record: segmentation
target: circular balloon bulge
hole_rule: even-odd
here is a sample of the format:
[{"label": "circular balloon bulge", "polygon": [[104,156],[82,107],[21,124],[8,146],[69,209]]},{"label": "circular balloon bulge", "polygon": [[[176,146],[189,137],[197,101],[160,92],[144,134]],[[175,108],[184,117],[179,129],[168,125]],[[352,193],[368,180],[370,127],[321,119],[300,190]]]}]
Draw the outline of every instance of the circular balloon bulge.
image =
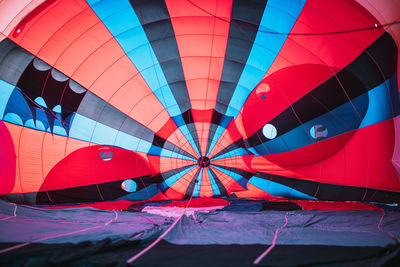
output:
[{"label": "circular balloon bulge", "polygon": [[33,60],[33,64],[34,68],[40,71],[46,71],[50,69],[52,67],[46,63],[38,58],[36,58]]},{"label": "circular balloon bulge", "polygon": [[121,184],[121,188],[127,192],[135,192],[137,188],[137,186],[136,182],[131,179],[126,179],[128,180],[124,180]]},{"label": "circular balloon bulge", "polygon": [[53,68],[51,71],[51,74],[53,78],[57,81],[62,82],[66,82],[64,81],[68,80],[68,77],[59,71]]},{"label": "circular balloon bulge", "polygon": [[274,139],[277,135],[277,129],[271,124],[266,124],[263,128],[263,130],[262,131],[264,136],[269,139]]},{"label": "circular balloon bulge", "polygon": [[310,134],[314,139],[319,140],[325,139],[328,135],[328,131],[326,127],[323,125],[314,125],[310,130]]}]

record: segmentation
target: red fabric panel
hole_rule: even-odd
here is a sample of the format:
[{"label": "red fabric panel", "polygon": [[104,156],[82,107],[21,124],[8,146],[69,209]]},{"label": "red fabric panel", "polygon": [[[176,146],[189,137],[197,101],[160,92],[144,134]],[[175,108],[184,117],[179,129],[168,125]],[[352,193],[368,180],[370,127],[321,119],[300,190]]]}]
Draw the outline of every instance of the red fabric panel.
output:
[{"label": "red fabric panel", "polygon": [[132,201],[122,200],[118,200],[116,201],[109,201],[101,202],[89,203],[74,205],[61,205],[45,206],[42,208],[53,209],[76,208],[86,207],[90,207],[102,210],[116,211],[127,210],[130,205],[138,203],[143,203],[148,201]]},{"label": "red fabric panel", "polygon": [[336,201],[338,202],[328,201],[318,201],[298,200],[293,200],[289,201],[292,202],[296,203],[301,206],[303,210],[367,210],[382,211],[383,209],[376,206],[372,204],[367,203],[355,202],[342,202]]},{"label": "red fabric panel", "polygon": [[189,200],[178,201],[174,201],[171,203],[165,204],[161,206],[163,207],[204,207],[223,206],[227,206],[232,202],[223,199],[217,198],[212,198],[202,197],[200,198],[194,198],[189,201]]},{"label": "red fabric panel", "polygon": [[242,191],[234,192],[237,197],[240,198],[247,198],[263,200],[272,200],[281,199],[269,194],[263,190],[249,183],[247,185],[247,189],[246,191]]},{"label": "red fabric panel", "polygon": [[48,7],[53,4],[56,0],[46,0],[41,4],[24,17],[16,27],[14,31],[13,32],[13,37],[17,37],[24,29],[26,24],[36,16],[39,14]]},{"label": "red fabric panel", "polygon": [[148,159],[150,164],[155,171],[157,173],[161,173],[176,169],[183,167],[192,165],[197,164],[197,162],[189,160],[182,159],[176,158],[164,157],[148,155]]},{"label": "red fabric panel", "polygon": [[[337,70],[320,64],[304,64],[283,68],[263,79],[259,85],[249,96],[242,110],[242,118],[236,123],[243,126],[246,139],[287,108],[294,102],[322,83],[328,78],[332,76]],[[270,90],[269,92],[264,92],[264,86]],[[266,98],[261,98],[264,93]],[[258,90],[259,87],[263,89]]]},{"label": "red fabric panel", "polygon": [[194,2],[175,0],[166,0],[166,4],[169,12],[174,30],[179,51],[181,57],[182,65],[191,104],[194,109],[211,109],[215,107],[222,70],[229,30],[232,0],[220,0],[198,1]]},{"label": "red fabric panel", "polygon": [[209,167],[217,176],[225,188],[229,196],[231,192],[244,191],[247,189],[243,187],[233,179],[233,178],[226,174],[213,167],[210,164],[210,167]]},{"label": "red fabric panel", "polygon": [[212,165],[220,166],[224,166],[229,168],[232,167],[237,169],[244,170],[250,172],[255,172],[251,167],[251,162],[254,156],[255,155],[240,155],[242,156],[237,156],[233,157],[218,159],[210,161]]},{"label": "red fabric panel", "polygon": [[210,152],[209,157],[211,158],[219,152],[225,148],[241,138],[242,138],[242,135],[237,128],[236,125],[235,121],[231,121],[226,128],[217,141],[214,147]]},{"label": "red fabric panel", "polygon": [[3,121],[0,121],[0,194],[7,194],[11,192],[14,187],[15,183],[16,169],[16,154],[14,148],[14,144],[11,135]]},{"label": "red fabric panel", "polygon": [[[258,100],[255,96],[256,87],[248,101],[263,103],[264,108],[268,108],[268,112],[264,113],[259,112],[257,105],[245,104],[242,110],[245,114],[245,108],[250,109],[251,114],[243,115],[243,118],[238,117],[238,123],[244,125],[245,139],[252,134],[268,121],[277,115],[294,102],[341,69],[345,67],[370,45],[384,33],[383,28],[377,28],[372,30],[348,32],[343,34],[322,34],[318,33],[337,32],[370,27],[379,22],[366,10],[358,4],[352,1],[338,0],[321,1],[317,0],[309,0],[305,5],[284,45],[259,86],[266,82],[271,88],[270,96],[263,100]],[[304,64],[310,67],[303,68]],[[260,114],[266,114],[260,118]]]},{"label": "red fabric panel", "polygon": [[[84,147],[73,152],[58,163],[54,167],[47,176],[40,190],[51,190],[95,184],[109,182],[152,174],[154,174],[154,170],[151,169],[146,159],[138,154],[134,152],[115,147],[109,147],[98,145]],[[113,154],[112,159],[107,161],[100,159],[99,155],[104,149],[108,151],[111,150]]]},{"label": "red fabric panel", "polygon": [[352,131],[347,133],[346,133],[326,139],[298,149],[292,151],[274,154],[272,154],[265,156],[268,160],[281,166],[296,166],[309,164],[321,161],[337,152],[338,150],[342,149],[348,140],[354,135],[356,131]]},{"label": "red fabric panel", "polygon": [[[286,164],[282,165],[285,161],[282,154],[279,159],[281,166],[270,161],[265,157],[257,157],[252,160],[252,168],[257,171],[307,180],[343,185],[369,188],[400,192],[400,182],[397,176],[391,160],[392,158],[394,143],[394,131],[393,120],[388,120],[383,122],[356,130],[354,134],[345,145],[345,146],[331,156],[325,159],[311,164],[300,166],[288,166],[289,162],[293,159],[293,155],[300,157],[302,151],[307,152],[307,148],[301,148],[292,152],[286,152],[287,157]],[[328,144],[323,141],[314,145],[317,146],[334,145],[335,142]],[[304,157],[309,156],[304,153]],[[331,138],[340,138],[341,136]]]},{"label": "red fabric panel", "polygon": [[168,121],[169,117],[164,108],[152,92],[134,65],[109,31],[85,1],[77,1],[59,0],[46,8],[26,22],[24,30],[17,36],[10,34],[9,38],[24,48],[71,78],[124,113],[156,132]]}]

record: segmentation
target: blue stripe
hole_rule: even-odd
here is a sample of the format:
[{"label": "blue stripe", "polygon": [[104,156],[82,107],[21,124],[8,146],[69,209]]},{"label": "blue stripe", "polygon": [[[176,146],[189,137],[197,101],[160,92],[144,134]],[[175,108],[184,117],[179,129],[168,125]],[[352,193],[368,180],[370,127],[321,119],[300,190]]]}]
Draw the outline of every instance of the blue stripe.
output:
[{"label": "blue stripe", "polygon": [[213,192],[213,195],[221,195],[221,193],[218,187],[218,185],[217,185],[213,176],[211,173],[209,168],[207,168],[208,175],[209,177]]},{"label": "blue stripe", "polygon": [[187,173],[197,166],[194,166],[187,168],[174,175],[170,177],[165,180],[164,181],[161,186],[164,188],[168,188],[170,187]]},{"label": "blue stripe", "polygon": [[213,165],[211,165],[215,168],[224,173],[232,178],[237,182],[244,188],[247,189],[247,184],[248,180],[239,174],[232,171],[230,171],[226,169]]},{"label": "blue stripe", "polygon": [[270,67],[280,51],[287,38],[287,34],[280,33],[289,33],[302,10],[306,0],[268,0],[254,43],[246,64],[230,102],[226,115],[236,117],[241,109],[247,98],[251,92],[260,82]]},{"label": "blue stripe", "polygon": [[294,199],[302,199],[317,200],[317,199],[287,186],[268,180],[253,176],[249,181],[249,183],[274,196],[278,197],[282,197]]},{"label": "blue stripe", "polygon": [[226,130],[226,126],[224,125],[219,125],[216,130],[210,145],[207,154],[207,156],[213,151],[214,147],[217,143],[219,139],[222,135],[225,130]]},{"label": "blue stripe", "polygon": [[197,179],[198,181],[195,185],[195,187],[193,193],[193,197],[200,197],[200,190],[202,178],[203,170],[203,168],[202,168],[199,170],[199,174]]},{"label": "blue stripe", "polygon": [[[392,78],[386,81],[372,90],[368,91],[369,100],[369,104],[368,109],[365,115],[361,124],[360,123],[360,128],[369,126],[389,119],[393,117],[392,111],[390,105],[391,101],[389,92],[393,90],[397,90],[397,76],[395,73]],[[393,88],[394,85],[396,88]]]},{"label": "blue stripe", "polygon": [[181,112],[169,86],[156,56],[142,26],[136,14],[128,0],[121,0],[117,1],[111,0],[100,0],[100,1],[86,0],[93,10],[115,38],[130,59],[136,67],[150,88],[171,116],[179,115]]},{"label": "blue stripe", "polygon": [[236,149],[223,154],[216,157],[212,158],[212,160],[216,160],[221,159],[232,157],[244,155],[249,155],[250,153],[245,149],[240,147]]},{"label": "blue stripe", "polygon": [[79,114],[76,114],[72,122],[70,130],[69,135],[72,138],[104,145],[117,146],[129,150],[147,153],[149,151],[152,144],[146,141],[117,130],[106,125],[100,123],[89,118],[83,116]]},{"label": "blue stripe", "polygon": [[[389,90],[393,90],[391,86],[396,79],[395,75],[390,79],[364,94],[359,96],[327,113],[307,122],[280,136],[257,146],[250,150],[257,155],[265,155],[285,152],[293,150],[321,141],[326,139],[316,140],[311,138],[309,131],[315,125],[322,125],[326,127],[328,131],[328,138],[340,135],[354,130],[360,128],[366,127],[392,118],[392,112],[390,104],[390,97]],[[367,95],[368,99],[368,107],[361,124],[359,114],[355,112],[354,107],[362,106]]]}]

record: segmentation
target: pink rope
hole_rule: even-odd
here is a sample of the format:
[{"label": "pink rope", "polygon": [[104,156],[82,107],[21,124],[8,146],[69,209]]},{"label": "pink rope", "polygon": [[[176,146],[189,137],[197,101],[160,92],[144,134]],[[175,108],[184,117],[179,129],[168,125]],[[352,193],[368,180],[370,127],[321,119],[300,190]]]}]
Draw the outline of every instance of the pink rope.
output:
[{"label": "pink rope", "polygon": [[127,260],[127,263],[131,263],[136,260],[147,252],[162,240],[175,226],[178,223],[185,213],[188,207],[189,206],[193,196],[193,192],[185,208],[182,213],[174,223],[161,235],[151,244],[140,252]]},{"label": "pink rope", "polygon": [[400,243],[400,238],[397,237],[390,232],[388,231],[384,231],[381,227],[382,222],[385,215],[385,212],[382,208],[382,215],[381,217],[378,225],[378,229],[382,232],[388,234],[388,235],[396,240],[397,240],[398,243]]},{"label": "pink rope", "polygon": [[14,212],[13,216],[9,216],[1,219],[0,220],[1,221],[16,217],[16,215],[17,205],[15,203],[11,203],[14,204],[15,208],[14,207]]},{"label": "pink rope", "polygon": [[257,265],[271,250],[275,247],[277,238],[278,236],[278,232],[286,226],[288,222],[287,216],[288,214],[288,212],[286,212],[285,217],[285,224],[277,229],[275,232],[274,239],[273,237],[272,243],[265,252],[260,255],[253,263],[253,264]]},{"label": "pink rope", "polygon": [[0,254],[13,250],[26,246],[30,244],[40,242],[46,240],[55,238],[60,237],[71,235],[83,232],[95,229],[109,225],[111,222],[115,222],[118,218],[118,214],[115,210],[115,217],[109,221],[104,224],[105,225],[100,225],[92,227],[86,228],[79,230],[67,233],[58,234],[45,237],[35,240],[31,242],[27,242],[20,244],[7,248],[0,250]]}]

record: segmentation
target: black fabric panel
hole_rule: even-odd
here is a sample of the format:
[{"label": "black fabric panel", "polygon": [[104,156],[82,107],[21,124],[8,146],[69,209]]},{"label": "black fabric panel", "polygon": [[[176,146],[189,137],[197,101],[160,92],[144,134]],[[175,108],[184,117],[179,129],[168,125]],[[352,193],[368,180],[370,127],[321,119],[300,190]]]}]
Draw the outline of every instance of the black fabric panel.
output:
[{"label": "black fabric panel", "polygon": [[244,170],[231,167],[224,166],[212,163],[213,166],[218,166],[218,167],[226,170],[229,171],[236,173],[240,175],[246,179],[248,180],[255,175],[253,174],[255,173],[249,172]]},{"label": "black fabric panel", "polygon": [[129,0],[132,6],[143,27],[149,41],[158,60],[173,94],[179,106],[182,113],[190,109],[191,105],[189,101],[189,97],[185,81],[182,65],[174,32],[167,8],[165,2],[161,0],[141,0],[137,1]]},{"label": "black fabric panel", "polygon": [[239,148],[243,148],[244,146],[243,140],[242,138],[233,143],[228,146],[216,154],[215,154],[213,158],[215,158],[222,155],[232,151]]},{"label": "black fabric panel", "polygon": [[[122,181],[118,181],[107,183],[105,183],[107,190],[102,190],[103,200],[99,194],[100,187],[99,185],[99,190],[94,183],[94,185],[89,185],[77,187],[62,189],[38,192],[36,199],[37,204],[43,204],[66,203],[75,203],[94,202],[106,200],[111,200],[125,195],[129,193],[121,189],[121,185]],[[53,202],[50,201],[47,195],[48,194]],[[104,189],[104,187],[101,188]]]},{"label": "black fabric panel", "polygon": [[[44,71],[37,70],[33,65],[32,61],[27,67],[21,76],[17,84],[17,88],[18,86],[27,98],[28,97],[33,102],[37,97],[42,96],[42,92],[46,85],[47,80],[52,78],[50,74],[50,70]],[[45,100],[46,103],[46,99]]]},{"label": "black fabric panel", "polygon": [[161,173],[161,175],[163,178],[165,180],[172,176],[189,168],[193,166],[194,165],[197,165],[197,163],[195,164],[195,163],[192,165],[186,166],[179,168],[174,169],[166,172]]},{"label": "black fabric panel", "polygon": [[196,158],[187,152],[178,147],[171,143],[167,141],[163,138],[159,136],[156,134],[154,134],[154,138],[153,139],[152,144],[159,147],[184,155],[191,158],[195,160],[197,160],[197,158]]},{"label": "black fabric panel", "polygon": [[[43,71],[36,69],[32,61],[26,68],[19,79],[17,86],[20,89],[28,104],[30,109],[32,110],[33,118],[35,118],[35,108],[39,108],[44,110],[48,119],[52,131],[55,118],[55,113],[51,110],[57,105],[61,105],[61,110],[62,122],[68,134],[69,128],[69,121],[66,121],[68,116],[77,111],[80,104],[86,93],[87,92],[77,93],[70,89],[68,85],[69,79],[62,82],[55,80],[51,74],[51,69]],[[42,97],[48,108],[41,107],[33,101],[38,97]]]},{"label": "black fabric panel", "polygon": [[380,84],[393,75],[397,70],[397,58],[398,50],[395,42],[389,33],[386,32],[370,46],[354,61],[346,67],[346,69],[356,75],[361,80],[365,83],[368,88],[373,88]]},{"label": "black fabric panel", "polygon": [[0,195],[2,199],[15,203],[20,204],[28,204],[32,205],[36,204],[36,202],[37,192],[34,192],[30,193],[21,193],[4,195]]},{"label": "black fabric panel", "polygon": [[330,184],[310,181],[262,173],[257,173],[257,177],[269,180],[285,185],[310,196],[315,197],[319,200],[346,201],[380,202],[381,203],[400,203],[400,192],[396,192],[360,187]]},{"label": "black fabric panel", "polygon": [[[56,105],[61,104],[60,101],[63,95],[63,92],[67,89],[68,85],[67,86],[68,80],[63,82],[58,81],[52,78],[51,74],[50,74],[47,80],[46,85],[43,91],[42,95],[43,99],[45,99],[46,104],[49,110],[52,110]],[[82,99],[84,94],[80,95],[78,95],[76,101],[79,104]],[[74,108],[72,104],[68,102],[69,107]],[[69,109],[69,111],[74,111],[77,109],[73,110]],[[64,106],[64,109],[68,108]],[[77,95],[76,92],[75,95]],[[74,107],[77,108],[77,106]]]},{"label": "black fabric panel", "polygon": [[197,160],[197,158],[187,152],[183,150],[171,143],[167,141],[164,145],[163,148],[169,150],[186,156],[193,159],[193,160]]},{"label": "black fabric panel", "polygon": [[216,110],[224,115],[243,70],[253,45],[258,29],[267,1],[257,0],[234,0],[232,4],[232,9],[230,26],[225,57],[220,86],[217,99]]},{"label": "black fabric panel", "polygon": [[[33,243],[20,249],[13,250],[6,253],[0,254],[0,265],[7,266],[110,266],[189,266],[197,267],[212,266],[253,266],[252,262],[266,250],[267,246],[258,244],[252,245],[176,245],[163,240],[156,246],[132,264],[127,265],[126,260],[140,252],[149,240],[139,241],[122,240],[114,242],[107,238],[97,242],[63,243],[55,244]],[[318,266],[322,265],[337,266],[397,266],[400,259],[400,247],[395,245],[384,247],[378,247],[366,246],[362,247],[314,245],[276,245],[272,251],[262,260],[258,266]],[[0,250],[18,245],[23,243],[0,243]]]},{"label": "black fabric panel", "polygon": [[13,85],[17,85],[19,79],[26,68],[32,60],[33,60],[34,56],[7,38],[0,42],[0,79],[5,81]]},{"label": "black fabric panel", "polygon": [[218,127],[219,126],[213,123],[211,123],[209,129],[208,139],[207,140],[206,155],[208,155],[210,149],[211,144],[214,137],[217,129]]},{"label": "black fabric panel", "polygon": [[211,168],[208,168],[208,169],[210,172],[215,181],[220,192],[220,195],[223,196],[228,196],[228,191],[227,193],[226,189],[219,179],[219,178]]},{"label": "black fabric panel", "polygon": [[154,132],[149,129],[126,115],[111,105],[92,93],[88,91],[82,101],[76,113],[99,122],[108,126],[112,128],[147,141],[152,143],[154,135]]},{"label": "black fabric panel", "polygon": [[188,198],[192,197],[194,189],[197,183],[199,183],[198,176],[199,178],[200,169],[201,168],[199,168],[196,173],[193,177],[192,180],[189,185],[185,193],[185,194],[184,198]]},{"label": "black fabric panel", "polygon": [[190,109],[185,112],[181,114],[182,117],[193,139],[198,150],[198,151],[202,151],[200,149],[200,145],[197,133],[197,131],[193,123],[194,122],[192,113],[191,109]]},{"label": "black fabric panel", "polygon": [[[36,196],[36,204],[43,204],[66,203],[77,203],[92,202],[113,200],[128,194],[130,194],[121,188],[121,184],[125,179],[116,181],[89,185],[76,187],[62,189],[38,192]],[[162,177],[160,176],[151,177],[149,174],[145,176],[130,178],[137,183],[137,191],[138,191],[153,184],[160,183],[163,181]],[[101,192],[101,197],[99,194],[99,190]],[[51,200],[47,197],[50,196]]]},{"label": "black fabric panel", "polygon": [[[324,114],[369,91],[385,81],[385,79],[392,77],[396,71],[397,65],[397,48],[395,42],[388,33],[385,33],[352,62],[342,70],[301,98],[269,122],[276,127],[278,133],[277,137],[291,130],[304,123]],[[250,146],[254,146],[269,141],[262,133],[262,127],[244,142]],[[357,107],[357,111],[362,119],[365,114],[368,104],[368,95],[366,95],[362,105]]]},{"label": "black fabric panel", "polygon": [[266,210],[288,211],[298,210],[302,210],[302,207],[295,203],[288,201],[282,202],[264,201],[261,210],[265,211]]},{"label": "black fabric panel", "polygon": [[214,109],[213,112],[212,116],[211,121],[208,138],[207,143],[206,154],[208,154],[210,149],[211,143],[215,135],[215,133],[223,117],[223,115]]}]

